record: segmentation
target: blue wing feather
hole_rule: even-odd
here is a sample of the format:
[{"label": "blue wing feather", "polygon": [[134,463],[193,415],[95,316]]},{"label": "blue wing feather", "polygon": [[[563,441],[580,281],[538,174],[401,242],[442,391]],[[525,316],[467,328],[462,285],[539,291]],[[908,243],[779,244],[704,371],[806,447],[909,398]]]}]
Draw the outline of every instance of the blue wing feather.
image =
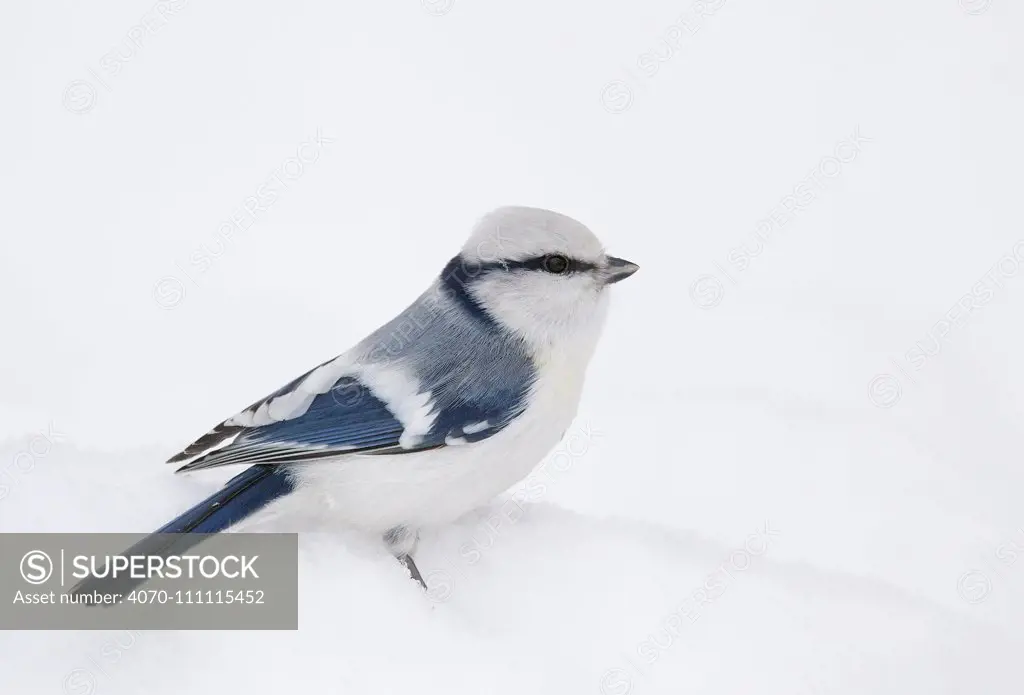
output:
[{"label": "blue wing feather", "polygon": [[372,394],[368,388],[353,377],[342,377],[327,393],[316,396],[305,413],[298,417],[277,422],[257,428],[245,437],[247,442],[277,443],[293,443],[308,446],[323,446],[335,448],[364,448],[397,443],[404,429],[383,401]]},{"label": "blue wing feather", "polygon": [[[221,424],[223,431],[233,428],[240,433],[231,443],[204,455],[179,469],[185,471],[239,463],[301,463],[349,452],[373,450],[397,445],[404,430],[403,426],[387,406],[356,378],[347,375],[339,379],[330,390],[313,398],[305,412],[295,417],[262,425],[244,427]],[[287,391],[279,390],[250,409],[254,410],[275,397],[287,395]],[[299,384],[298,380],[292,383],[293,389]]]},{"label": "blue wing feather", "polygon": [[[481,321],[438,285],[402,314],[367,338],[353,353],[322,364],[219,425],[170,460],[186,463],[179,471],[240,463],[304,463],[351,453],[393,454],[479,441],[498,433],[523,412],[538,373],[523,341],[492,321]],[[428,432],[402,438],[406,428],[396,415],[410,410],[411,403],[388,402],[357,376],[371,369],[386,384],[408,384],[409,390],[397,389],[416,400],[416,412],[429,401],[432,421]]]},{"label": "blue wing feather", "polygon": [[[503,428],[525,408],[521,389],[509,390],[498,389],[488,393],[488,398],[468,402],[460,398],[453,387],[441,388],[435,401],[435,419],[430,431],[420,438],[414,447],[400,446],[404,427],[388,405],[355,377],[345,376],[337,380],[330,390],[313,398],[304,412],[292,418],[251,426],[230,425],[227,420],[198,441],[207,442],[217,437],[235,437],[233,441],[208,452],[177,470],[188,471],[233,464],[271,464],[304,463],[349,453],[405,453],[444,446],[455,438],[469,444],[487,438]],[[289,392],[282,389],[250,408],[252,412],[274,397],[287,396]]]}]

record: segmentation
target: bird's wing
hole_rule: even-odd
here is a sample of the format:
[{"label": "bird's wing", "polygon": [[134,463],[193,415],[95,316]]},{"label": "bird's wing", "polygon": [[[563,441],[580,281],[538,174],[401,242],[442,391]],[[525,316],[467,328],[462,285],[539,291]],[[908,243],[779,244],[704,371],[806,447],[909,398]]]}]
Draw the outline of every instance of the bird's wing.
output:
[{"label": "bird's wing", "polygon": [[499,432],[525,408],[524,399],[498,394],[470,401],[422,391],[410,375],[395,365],[356,366],[340,357],[314,369],[213,428],[167,462],[174,463],[186,462],[177,472],[234,464],[279,464],[312,462],[345,454],[398,454],[478,441]]}]

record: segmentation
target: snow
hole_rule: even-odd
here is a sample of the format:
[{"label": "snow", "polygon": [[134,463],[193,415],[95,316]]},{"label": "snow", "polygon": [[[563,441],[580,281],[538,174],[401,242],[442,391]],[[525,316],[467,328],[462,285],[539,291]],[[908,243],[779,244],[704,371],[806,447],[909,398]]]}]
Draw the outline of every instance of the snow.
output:
[{"label": "snow", "polygon": [[[911,586],[794,559],[806,530],[771,519],[760,520],[737,504],[731,512],[749,525],[726,544],[703,533],[624,517],[578,513],[546,500],[574,482],[604,443],[590,444],[581,430],[549,459],[516,494],[422,540],[419,564],[433,589],[426,597],[379,545],[353,535],[320,528],[302,536],[300,548],[300,629],[296,632],[158,632],[4,633],[5,679],[20,692],[180,693],[235,689],[246,692],[397,692],[406,687],[439,692],[748,692],[835,693],[876,692],[1012,692],[1008,677],[1020,636],[957,605],[954,574],[947,576],[950,597],[931,599]],[[60,531],[74,518],[80,530],[107,531],[152,527],[200,493],[195,479],[170,478],[157,466],[129,475],[157,453],[143,450],[112,456],[83,451],[61,441],[13,488],[1,508],[4,531]]]},{"label": "snow", "polygon": [[176,477],[160,462],[221,420],[354,343],[413,301],[463,242],[475,218],[499,204],[537,204],[577,217],[641,271],[616,287],[610,322],[591,368],[579,418],[561,446],[508,497],[422,539],[417,561],[436,588],[425,597],[377,542],[301,519],[300,628],[297,632],[5,632],[0,635],[0,682],[5,693],[45,694],[505,692],[647,694],[1017,693],[1024,632],[1024,470],[1018,460],[1024,402],[1021,192],[1024,108],[1024,6],[1003,0],[752,3],[748,0],[628,3],[310,2],[282,8],[261,2],[151,4],[119,0],[101,6],[19,4],[0,28],[5,109],[0,293],[0,531],[149,531],[217,487],[230,471]]}]

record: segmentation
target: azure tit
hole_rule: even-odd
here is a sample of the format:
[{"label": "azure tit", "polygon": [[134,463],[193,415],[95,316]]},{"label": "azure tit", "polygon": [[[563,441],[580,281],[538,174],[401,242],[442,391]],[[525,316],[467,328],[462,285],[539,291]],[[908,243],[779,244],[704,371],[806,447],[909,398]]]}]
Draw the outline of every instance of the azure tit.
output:
[{"label": "azure tit", "polygon": [[[576,415],[585,374],[607,314],[610,286],[634,274],[639,266],[607,254],[594,234],[580,222],[550,210],[504,206],[477,222],[467,242],[430,285],[406,310],[346,352],[319,365],[227,419],[170,459],[182,472],[237,465],[248,466],[219,491],[154,532],[183,534],[173,549],[179,553],[196,534],[259,529],[264,522],[279,530],[290,518],[299,531],[313,524],[353,528],[380,537],[420,583],[424,583],[412,558],[420,530],[449,523],[523,479],[561,439]],[[170,551],[147,538],[132,550]]]}]

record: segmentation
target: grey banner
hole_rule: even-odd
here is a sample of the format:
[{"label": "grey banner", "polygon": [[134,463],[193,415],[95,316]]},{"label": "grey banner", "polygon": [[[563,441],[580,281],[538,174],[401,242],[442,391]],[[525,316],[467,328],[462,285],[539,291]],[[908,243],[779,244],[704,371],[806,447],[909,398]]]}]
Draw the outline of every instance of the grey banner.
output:
[{"label": "grey banner", "polygon": [[29,630],[66,629],[213,629],[222,630],[297,629],[297,538],[296,534],[227,533],[213,534],[0,534],[0,629]]}]

